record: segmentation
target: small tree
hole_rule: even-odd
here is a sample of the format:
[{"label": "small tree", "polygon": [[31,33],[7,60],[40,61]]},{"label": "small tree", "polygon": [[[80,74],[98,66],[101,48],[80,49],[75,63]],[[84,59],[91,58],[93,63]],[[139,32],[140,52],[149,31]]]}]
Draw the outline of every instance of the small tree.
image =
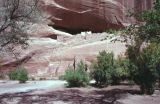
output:
[{"label": "small tree", "polygon": [[107,53],[106,51],[102,51],[102,53],[101,51],[97,57],[97,62],[93,63],[93,69],[90,74],[91,74],[91,77],[96,81],[96,85],[99,86],[103,86],[111,84],[116,84],[120,82],[120,74],[117,68],[117,64],[115,58],[114,60],[114,56],[113,53]]},{"label": "small tree", "polygon": [[[159,44],[160,36],[160,30],[159,32],[160,28],[160,2],[159,0],[155,0],[154,6],[153,9],[140,12],[136,13],[131,13],[130,17],[131,16],[133,16],[138,20],[137,24],[133,24],[128,27],[127,30],[126,34],[127,38],[129,37],[135,40],[136,41],[138,40],[136,39],[143,41],[140,43],[147,42],[158,42]],[[130,39],[129,40],[130,42]]]},{"label": "small tree", "polygon": [[129,68],[130,70],[131,76],[135,82],[136,83],[139,85],[140,85],[142,93],[148,94],[152,94],[154,91],[154,86],[158,77],[157,77],[159,66],[157,62],[159,62],[159,48],[157,51],[154,47],[153,49],[153,44],[159,44],[160,36],[160,0],[155,0],[154,6],[153,9],[137,13],[133,13],[133,17],[134,16],[139,20],[138,24],[135,24],[128,27],[125,35],[125,39],[128,40],[129,40],[128,51],[127,50],[129,62],[130,64]]},{"label": "small tree", "polygon": [[147,48],[145,48],[140,51],[136,53],[135,52],[135,47],[131,46],[129,47],[127,53],[128,51],[128,55],[130,64],[129,68],[130,70],[130,75],[131,75],[133,79],[136,84],[140,85],[141,91],[144,94],[153,94],[156,81],[158,77],[157,68],[158,67],[160,63],[159,64],[160,60],[160,53],[159,49],[157,52],[157,48],[155,48],[154,44],[149,45]]},{"label": "small tree", "polygon": [[158,76],[158,85],[159,83],[158,87],[160,88],[160,44],[152,43],[150,47],[151,47],[155,55],[155,59],[154,60],[156,61],[153,62],[155,65]]},{"label": "small tree", "polygon": [[122,57],[118,57],[117,62],[118,70],[120,74],[121,78],[121,80],[124,80],[122,81],[127,80],[131,80],[131,77],[129,67],[130,63],[129,65],[129,59],[127,57],[123,58]]},{"label": "small tree", "polygon": [[25,83],[28,79],[28,73],[26,69],[21,67],[22,68],[19,68],[15,70],[10,72],[9,75],[10,80],[18,80],[20,84],[21,83]]},{"label": "small tree", "polygon": [[90,79],[88,74],[85,70],[85,64],[81,61],[82,62],[78,63],[78,65],[76,69],[75,70],[71,68],[69,68],[66,72],[64,76],[64,79],[68,82],[68,86],[71,87],[84,87],[88,85],[89,83],[89,79]]},{"label": "small tree", "polygon": [[13,70],[15,71],[11,71],[8,75],[10,80],[18,80],[17,76],[18,76],[17,70]]},{"label": "small tree", "polygon": [[20,83],[26,83],[26,82],[28,79],[28,73],[26,69],[22,68],[18,70],[18,74],[17,79],[18,79]]}]

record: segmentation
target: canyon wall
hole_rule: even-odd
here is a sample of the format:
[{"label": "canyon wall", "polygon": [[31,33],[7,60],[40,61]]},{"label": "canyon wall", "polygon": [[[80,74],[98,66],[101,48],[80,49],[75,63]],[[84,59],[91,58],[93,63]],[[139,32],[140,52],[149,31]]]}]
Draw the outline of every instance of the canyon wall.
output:
[{"label": "canyon wall", "polygon": [[127,10],[132,9],[136,11],[142,11],[153,7],[153,0],[42,0],[41,5],[44,11],[48,14],[47,16],[50,21],[48,24],[37,24],[31,25],[28,31],[30,35],[29,46],[27,50],[23,50],[17,49],[20,53],[17,61],[14,56],[8,54],[3,56],[0,61],[0,73],[3,72],[7,73],[8,71],[13,70],[19,65],[26,67],[31,75],[35,76],[50,77],[58,76],[64,74],[64,73],[68,66],[72,66],[75,56],[77,60],[83,59],[87,64],[91,64],[95,59],[99,52],[105,50],[108,52],[113,52],[117,56],[124,54],[126,49],[125,43],[117,42],[115,43],[105,38],[111,35],[110,34],[104,33],[93,33],[91,32],[74,35],[57,30],[51,27],[52,26],[59,29],[71,32],[84,31],[89,31],[100,32],[105,31],[110,28],[116,29],[124,27],[127,24],[129,24],[136,21],[132,18],[126,17],[127,13]]},{"label": "canyon wall", "polygon": [[123,5],[115,1],[109,0],[44,0],[42,3],[43,8],[50,14],[50,18],[49,19],[53,22],[50,24],[54,24],[53,26],[56,28],[58,28],[70,31],[86,31],[91,30],[89,31],[99,32],[104,31],[108,28],[113,28],[117,29],[123,27],[122,20],[124,17],[125,13],[123,13]]},{"label": "canyon wall", "polygon": [[135,22],[133,18],[129,18],[125,16],[128,14],[128,10],[142,11],[144,10],[151,9],[152,6],[153,8],[153,1],[155,0],[43,0],[42,3],[43,9],[50,14],[50,18],[48,18],[52,21],[51,25],[56,28],[64,30],[67,30],[67,32],[73,31],[71,32],[82,31],[87,31],[89,30],[95,32],[101,32],[106,30],[107,29],[111,28],[116,29],[121,28],[125,26],[125,24],[129,24],[133,22]]},{"label": "canyon wall", "polygon": [[145,10],[150,9],[153,7],[154,0],[114,0],[118,2],[119,2],[123,5],[128,9],[133,9],[141,11]]},{"label": "canyon wall", "polygon": [[[127,15],[128,11],[132,10],[130,11],[141,11],[148,10],[152,8],[155,0],[114,0],[122,4],[125,8],[123,9],[123,13],[124,11]],[[133,18],[131,19],[132,18],[128,18],[129,21],[126,21],[126,16],[123,17],[123,22],[126,23],[126,22],[131,23],[133,22]]]}]

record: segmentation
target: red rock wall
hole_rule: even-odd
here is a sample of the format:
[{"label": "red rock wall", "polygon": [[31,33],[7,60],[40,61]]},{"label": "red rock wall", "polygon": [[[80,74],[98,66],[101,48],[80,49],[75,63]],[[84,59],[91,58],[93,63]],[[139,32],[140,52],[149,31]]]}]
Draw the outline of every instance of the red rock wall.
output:
[{"label": "red rock wall", "polygon": [[[126,12],[127,14],[128,10],[141,11],[148,10],[152,8],[153,6],[154,0],[114,0],[122,4],[125,8],[123,9],[125,13]],[[127,21],[126,21],[125,17],[126,18],[125,16],[123,19],[124,22],[129,22],[128,21]],[[131,22],[130,20],[129,23],[130,22]]]},{"label": "red rock wall", "polygon": [[[51,21],[53,22],[55,27],[73,30],[82,30],[80,31],[87,30],[96,31],[98,32],[106,30],[108,28],[117,28],[124,27],[122,26],[126,23],[131,23],[136,21],[132,18],[130,18],[126,17],[127,13],[128,10],[133,9],[137,11],[142,11],[148,9],[150,9],[153,5],[153,1],[155,0],[45,0],[49,2],[43,7],[46,8],[47,13],[48,11],[52,16]],[[42,1],[45,2],[44,0]]]},{"label": "red rock wall", "polygon": [[[102,0],[50,0],[50,2],[47,3],[49,4],[45,4],[44,7],[48,13],[52,15],[51,21],[54,23],[54,27],[64,28],[69,30],[82,30],[80,31],[87,30],[95,31],[97,32],[104,31],[108,28],[118,28],[123,27],[122,20],[124,14],[122,8],[123,6],[119,3],[114,3],[114,1]],[[52,1],[53,1],[53,3],[51,2]]]},{"label": "red rock wall", "polygon": [[114,0],[119,2],[126,7],[128,9],[133,9],[141,11],[145,10],[150,9],[154,6],[153,5],[154,0]]}]

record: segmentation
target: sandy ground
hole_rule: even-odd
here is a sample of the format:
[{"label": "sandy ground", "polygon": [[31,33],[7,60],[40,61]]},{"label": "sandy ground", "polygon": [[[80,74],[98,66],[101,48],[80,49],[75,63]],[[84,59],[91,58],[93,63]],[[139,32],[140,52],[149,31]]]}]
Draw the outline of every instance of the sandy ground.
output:
[{"label": "sandy ground", "polygon": [[150,96],[146,95],[139,95],[139,87],[134,85],[129,85],[109,86],[110,87],[100,89],[92,87],[82,88],[63,88],[66,83],[66,82],[56,80],[58,81],[31,81],[26,84],[18,84],[17,82],[13,81],[0,81],[0,104],[160,104],[160,91],[156,90],[154,94]]},{"label": "sandy ground", "polygon": [[23,84],[19,84],[19,82],[17,81],[0,81],[0,95],[7,93],[15,93],[26,92],[33,91],[46,90],[60,88],[64,88],[66,83],[65,81],[55,80],[47,80],[45,81],[27,81],[27,83]]},{"label": "sandy ground", "polygon": [[151,96],[145,95],[141,96],[143,95],[136,95],[126,94],[124,98],[123,97],[120,99],[116,101],[119,102],[121,104],[121,103],[124,104],[160,104],[160,91],[156,90],[158,91],[154,91],[156,92],[152,95]]}]

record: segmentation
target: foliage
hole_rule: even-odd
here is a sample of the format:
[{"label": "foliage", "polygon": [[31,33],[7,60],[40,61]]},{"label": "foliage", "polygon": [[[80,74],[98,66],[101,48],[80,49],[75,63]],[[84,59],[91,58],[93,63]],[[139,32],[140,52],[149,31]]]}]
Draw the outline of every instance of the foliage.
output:
[{"label": "foliage", "polygon": [[157,43],[152,43],[150,47],[153,49],[151,50],[154,50],[155,57],[156,59],[154,63],[156,67],[156,69],[158,76],[158,80],[159,86],[160,88],[160,43],[156,44]]},{"label": "foliage", "polygon": [[114,58],[114,54],[112,53],[107,53],[106,51],[102,51],[102,53],[101,51],[97,57],[97,62],[93,63],[93,69],[90,74],[92,78],[96,81],[96,85],[99,86],[103,86],[111,84],[118,84],[120,82],[121,78],[120,79],[121,74],[119,73],[121,73],[119,69],[117,67],[117,63],[115,59]]},{"label": "foliage", "polygon": [[28,71],[27,73],[26,69],[20,69],[18,72],[18,79],[20,83],[25,83],[28,79]]},{"label": "foliage", "polygon": [[24,68],[19,68],[15,70],[10,72],[9,75],[10,80],[19,80],[20,83],[25,83],[28,79],[28,73],[26,69]]},{"label": "foliage", "polygon": [[78,63],[78,65],[76,69],[75,70],[71,68],[69,68],[66,72],[64,76],[64,79],[68,82],[68,86],[71,87],[84,87],[88,85],[89,83],[89,79],[90,81],[88,73],[85,71],[85,67],[86,67],[84,63],[81,61],[82,62]]},{"label": "foliage", "polygon": [[108,29],[106,32],[110,34],[117,34],[118,30],[112,29]]},{"label": "foliage", "polygon": [[131,75],[133,79],[136,84],[140,85],[140,86],[142,93],[147,94],[152,94],[154,92],[154,88],[156,81],[158,77],[157,70],[157,66],[159,66],[160,58],[160,50],[157,51],[157,46],[155,44],[151,44],[146,48],[144,48],[140,50],[141,49],[137,49],[139,50],[138,52],[135,46],[130,46],[127,51],[128,53],[129,63],[130,63],[129,67],[130,71],[130,75]]},{"label": "foliage", "polygon": [[38,5],[37,7],[38,3],[39,0],[0,0],[0,17],[1,15],[0,24],[0,48],[3,49],[5,48],[5,50],[13,51],[14,50],[13,48],[18,45],[24,46],[24,47],[28,45],[27,42],[28,38],[27,31],[29,23],[34,22],[37,20],[38,20]]},{"label": "foliage", "polygon": [[130,72],[129,67],[129,59],[125,57],[126,58],[118,57],[117,62],[118,69],[116,70],[118,70],[120,74],[121,80],[131,80]]},{"label": "foliage", "polygon": [[142,40],[144,42],[159,42],[160,38],[160,30],[159,32],[160,28],[160,2],[159,0],[155,0],[155,1],[154,5],[155,4],[153,9],[144,11],[143,12],[131,13],[132,15],[130,16],[133,16],[139,20],[139,23],[138,24],[134,24],[128,27],[127,30],[128,32],[126,33],[128,37],[129,35],[134,36],[134,38]]},{"label": "foliage", "polygon": [[18,77],[18,71],[16,70],[12,71],[8,74],[10,80],[18,80],[17,75]]},{"label": "foliage", "polygon": [[142,93],[148,94],[152,94],[154,91],[154,87],[157,79],[159,75],[158,76],[159,72],[160,54],[159,46],[160,34],[160,0],[155,0],[155,4],[153,9],[144,11],[142,12],[133,13],[132,16],[136,17],[137,20],[139,20],[138,24],[134,24],[126,28],[125,40],[129,42],[127,51],[129,62],[129,69],[130,75],[136,84],[140,85]]}]

